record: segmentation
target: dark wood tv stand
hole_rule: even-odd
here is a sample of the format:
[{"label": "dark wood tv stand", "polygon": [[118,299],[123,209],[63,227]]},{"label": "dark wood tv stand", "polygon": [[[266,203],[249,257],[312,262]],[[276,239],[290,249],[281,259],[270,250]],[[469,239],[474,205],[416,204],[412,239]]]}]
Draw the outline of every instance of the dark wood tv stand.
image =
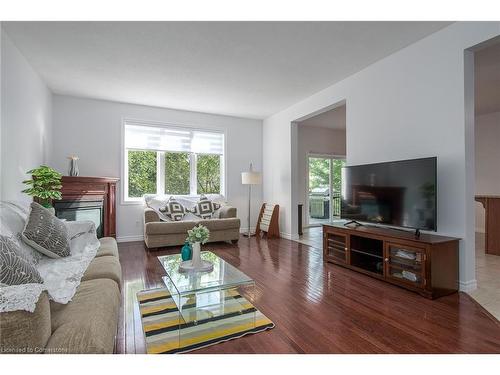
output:
[{"label": "dark wood tv stand", "polygon": [[323,225],[323,257],[324,261],[333,263],[371,276],[416,292],[431,299],[458,292],[458,253],[459,239],[423,233],[417,237],[413,232],[368,226],[347,227],[340,223]]}]

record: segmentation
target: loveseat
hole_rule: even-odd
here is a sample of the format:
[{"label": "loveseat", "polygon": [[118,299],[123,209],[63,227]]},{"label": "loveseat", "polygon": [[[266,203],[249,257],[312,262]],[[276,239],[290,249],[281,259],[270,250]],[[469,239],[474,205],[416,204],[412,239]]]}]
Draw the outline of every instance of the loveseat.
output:
[{"label": "loveseat", "polygon": [[206,226],[210,231],[209,242],[229,241],[234,242],[238,242],[240,231],[240,219],[236,217],[236,208],[229,206],[225,206],[220,209],[218,218],[202,220],[162,221],[156,211],[148,207],[144,208],[144,239],[145,243],[148,248],[157,248],[161,247],[182,245],[185,241],[187,236],[187,231],[199,224]]},{"label": "loveseat", "polygon": [[54,353],[58,354],[69,353],[114,353],[121,297],[122,276],[117,245],[114,238],[100,238],[100,246],[96,255],[85,272],[76,293],[68,304],[60,304],[50,300],[46,291],[39,298],[34,312],[20,310],[0,313],[0,353]]},{"label": "loveseat", "polygon": [[[144,240],[146,245],[149,249],[170,246],[176,246],[181,245],[186,241],[187,231],[199,224],[206,226],[210,231],[210,236],[208,242],[215,242],[226,241],[237,242],[240,234],[240,220],[237,216],[237,212],[236,208],[226,204],[223,200],[223,197],[215,194],[211,195],[207,194],[205,198],[218,203],[219,207],[210,219],[202,219],[188,212],[181,221],[176,221],[170,220],[162,214],[161,209],[170,197],[166,196],[146,195],[145,198],[146,207],[144,209]],[[182,205],[189,209],[198,202],[198,197],[186,196],[178,197],[177,195],[176,200]]]}]

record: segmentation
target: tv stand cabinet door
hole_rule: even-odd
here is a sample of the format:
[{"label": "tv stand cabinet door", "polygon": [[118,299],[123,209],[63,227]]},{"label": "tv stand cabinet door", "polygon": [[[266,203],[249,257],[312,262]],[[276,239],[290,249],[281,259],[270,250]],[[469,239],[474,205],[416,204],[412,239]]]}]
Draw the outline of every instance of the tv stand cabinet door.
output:
[{"label": "tv stand cabinet door", "polygon": [[324,230],[323,237],[323,254],[324,260],[336,263],[343,264],[348,264],[348,235],[346,234],[331,230]]},{"label": "tv stand cabinet door", "polygon": [[384,274],[386,279],[401,286],[420,289],[426,289],[428,283],[426,270],[427,256],[425,247],[417,247],[395,242],[385,242],[384,261],[385,265],[384,270]]}]

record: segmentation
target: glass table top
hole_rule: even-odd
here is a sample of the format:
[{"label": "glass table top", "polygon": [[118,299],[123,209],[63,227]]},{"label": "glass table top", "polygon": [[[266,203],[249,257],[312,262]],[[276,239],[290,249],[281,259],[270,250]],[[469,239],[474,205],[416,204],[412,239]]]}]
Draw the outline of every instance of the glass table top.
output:
[{"label": "glass table top", "polygon": [[158,258],[166,272],[168,277],[163,278],[169,289],[172,286],[178,294],[184,295],[199,292],[206,292],[224,289],[234,288],[242,285],[253,284],[253,280],[242,272],[213,253],[209,251],[202,251],[201,258],[213,263],[214,267],[211,272],[179,272],[179,266],[182,261],[180,254],[160,256]]}]

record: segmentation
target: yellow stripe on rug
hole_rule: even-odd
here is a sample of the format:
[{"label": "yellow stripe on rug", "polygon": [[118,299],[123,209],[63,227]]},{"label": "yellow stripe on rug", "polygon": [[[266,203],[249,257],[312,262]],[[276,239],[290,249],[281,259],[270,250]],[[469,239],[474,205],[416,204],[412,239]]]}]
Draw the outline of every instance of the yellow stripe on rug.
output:
[{"label": "yellow stripe on rug", "polygon": [[163,288],[161,289],[156,289],[152,291],[148,291],[148,293],[146,293],[140,294],[143,292],[139,292],[137,295],[138,301],[141,302],[151,299],[157,298],[160,297],[170,297],[170,294],[168,290]]}]

